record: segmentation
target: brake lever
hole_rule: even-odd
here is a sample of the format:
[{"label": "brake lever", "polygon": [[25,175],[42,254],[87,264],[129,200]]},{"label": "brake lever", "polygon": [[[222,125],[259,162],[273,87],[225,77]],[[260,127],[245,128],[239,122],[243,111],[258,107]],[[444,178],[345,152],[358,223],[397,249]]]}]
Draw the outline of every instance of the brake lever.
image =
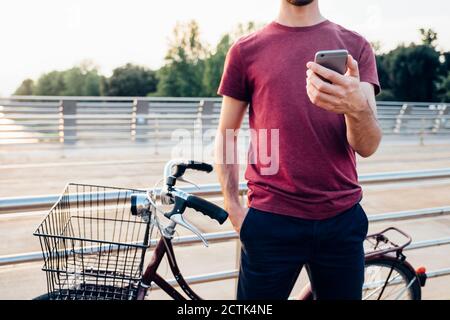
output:
[{"label": "brake lever", "polygon": [[182,214],[175,214],[170,217],[170,220],[180,225],[189,230],[199,237],[207,248],[209,245],[207,241],[203,236],[199,230],[194,226],[188,222],[183,218]]},{"label": "brake lever", "polygon": [[181,177],[176,180],[187,183],[192,185],[198,189],[200,190],[200,187],[196,184],[193,182],[188,180],[183,177]]}]

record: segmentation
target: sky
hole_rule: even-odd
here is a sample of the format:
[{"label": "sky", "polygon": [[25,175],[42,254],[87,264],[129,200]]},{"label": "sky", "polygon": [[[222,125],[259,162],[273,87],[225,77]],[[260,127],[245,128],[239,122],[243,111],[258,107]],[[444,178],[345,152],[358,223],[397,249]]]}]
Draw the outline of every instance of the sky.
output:
[{"label": "sky", "polygon": [[[265,23],[272,21],[277,15],[280,0],[169,0],[129,0],[125,1],[111,0],[0,0],[0,96],[11,95],[24,79],[29,78],[36,79],[42,74],[49,71],[67,69],[85,60],[92,60],[104,75],[110,75],[113,69],[129,62],[143,65],[155,69],[162,65],[172,31],[177,22],[186,22],[193,19],[197,20],[201,29],[201,36],[204,41],[214,46],[223,34],[232,31],[238,23],[252,22]],[[379,41],[385,51],[393,48],[399,43],[416,42],[420,40],[418,29],[422,27],[430,27],[438,31],[440,48],[450,51],[450,1],[438,0],[421,1],[417,0],[320,0],[322,13],[329,19],[362,34],[370,41]]]}]

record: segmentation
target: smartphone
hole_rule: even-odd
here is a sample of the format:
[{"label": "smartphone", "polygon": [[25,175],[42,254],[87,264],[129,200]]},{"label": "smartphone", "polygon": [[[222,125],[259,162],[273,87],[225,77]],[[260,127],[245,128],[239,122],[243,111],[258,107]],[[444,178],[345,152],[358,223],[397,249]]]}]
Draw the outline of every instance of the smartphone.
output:
[{"label": "smartphone", "polygon": [[325,51],[320,51],[316,53],[315,58],[315,62],[319,64],[340,74],[344,75],[347,71],[347,64],[348,54],[349,54],[347,50],[327,50]]}]

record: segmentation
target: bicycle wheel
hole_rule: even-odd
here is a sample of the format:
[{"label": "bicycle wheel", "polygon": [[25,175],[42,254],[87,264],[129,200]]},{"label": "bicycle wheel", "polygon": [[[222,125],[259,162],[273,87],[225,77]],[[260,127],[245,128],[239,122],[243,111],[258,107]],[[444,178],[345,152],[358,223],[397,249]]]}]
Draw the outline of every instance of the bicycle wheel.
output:
[{"label": "bicycle wheel", "polygon": [[363,289],[363,300],[421,300],[421,288],[417,274],[400,261],[393,259],[381,258],[366,262],[365,273],[365,283]]},{"label": "bicycle wheel", "polygon": [[38,301],[49,301],[50,299],[50,298],[49,294],[43,294],[43,295],[33,298],[33,300]]}]

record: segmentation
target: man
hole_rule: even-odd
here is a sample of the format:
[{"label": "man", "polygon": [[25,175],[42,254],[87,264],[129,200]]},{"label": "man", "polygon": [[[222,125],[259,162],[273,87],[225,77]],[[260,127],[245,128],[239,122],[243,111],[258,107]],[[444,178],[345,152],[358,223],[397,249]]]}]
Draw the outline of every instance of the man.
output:
[{"label": "man", "polygon": [[[363,242],[367,234],[368,220],[361,206],[362,190],[358,183],[355,153],[367,158],[375,153],[383,136],[378,123],[375,96],[380,90],[374,55],[369,43],[361,36],[325,19],[320,13],[318,0],[281,0],[279,14],[276,20],[259,31],[240,39],[229,51],[219,92],[223,97],[222,113],[216,145],[216,167],[223,190],[225,205],[235,230],[240,233],[242,243],[241,266],[238,289],[238,299],[287,299],[302,268],[306,265],[316,299],[361,299],[364,279],[364,259]],[[269,147],[278,149],[278,171],[274,174],[266,175],[261,172],[265,165],[259,159],[247,167],[246,178],[248,182],[248,211],[241,206],[238,194],[239,166],[235,155],[237,138],[235,134],[240,127],[248,106],[250,104],[250,125],[253,130],[279,130],[279,145]],[[348,49],[347,73],[343,76],[313,62],[316,51]],[[252,152],[260,148],[252,141]]]}]

